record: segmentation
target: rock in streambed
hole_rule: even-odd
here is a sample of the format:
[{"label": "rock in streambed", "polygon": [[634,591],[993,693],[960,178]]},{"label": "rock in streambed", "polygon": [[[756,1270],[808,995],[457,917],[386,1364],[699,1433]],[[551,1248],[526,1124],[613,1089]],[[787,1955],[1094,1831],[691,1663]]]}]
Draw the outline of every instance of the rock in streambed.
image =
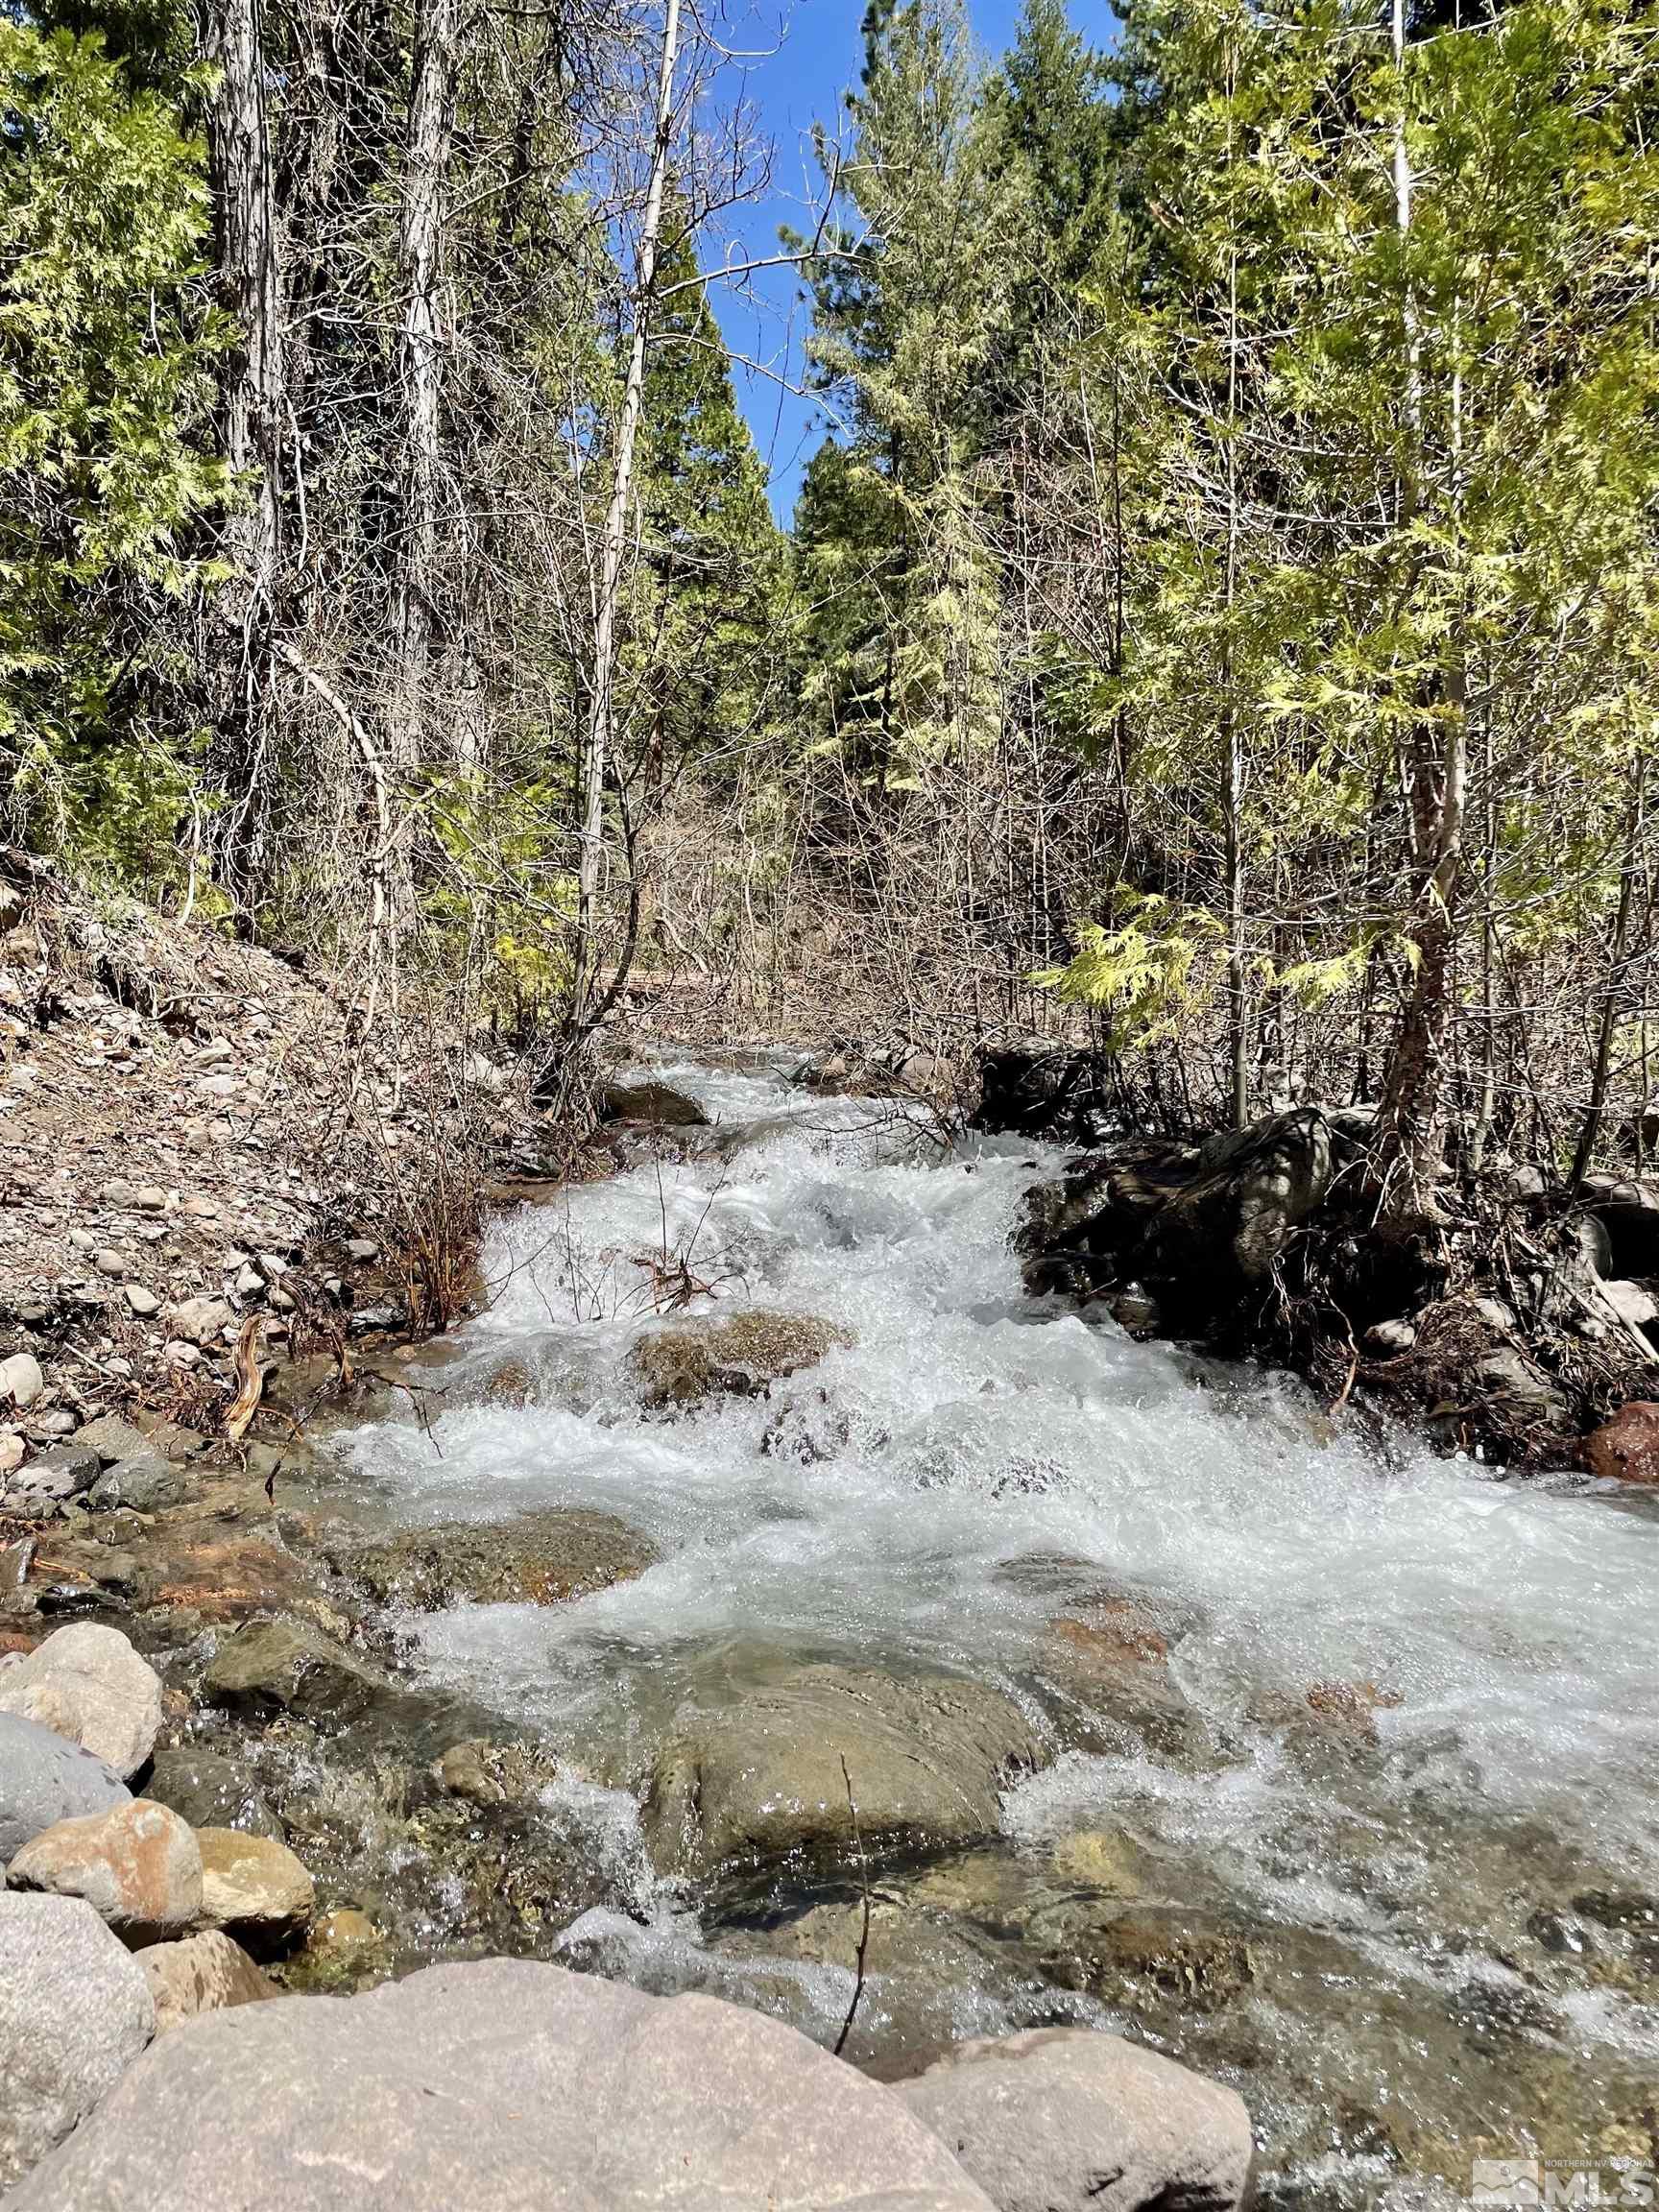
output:
[{"label": "rock in streambed", "polygon": [[728,1317],[701,1316],[663,1327],[639,1339],[627,1361],[646,1410],[661,1413],[687,1409],[718,1396],[754,1396],[821,1360],[832,1350],[851,1347],[854,1337],[837,1324],[808,1315],[753,1309]]},{"label": "rock in streambed", "polygon": [[378,1545],[338,1554],[338,1561],[380,1604],[404,1604],[422,1611],[441,1609],[465,1600],[481,1603],[558,1603],[634,1578],[657,1562],[658,1551],[648,1539],[612,1514],[575,1509],[549,1509],[497,1524],[456,1524],[408,1531]]},{"label": "rock in streambed", "polygon": [[1001,1788],[1018,1774],[1046,1763],[1047,1749],[1013,1700],[995,1689],[938,1674],[904,1680],[872,1670],[820,1666],[785,1670],[757,1683],[738,1706],[683,1711],[654,1765],[644,1814],[645,1836],[660,1868],[703,1876],[726,1864],[765,1863],[798,1854],[816,1859],[842,1859],[853,1850],[851,1793],[863,1843],[869,1851],[954,1849],[998,1832]]}]

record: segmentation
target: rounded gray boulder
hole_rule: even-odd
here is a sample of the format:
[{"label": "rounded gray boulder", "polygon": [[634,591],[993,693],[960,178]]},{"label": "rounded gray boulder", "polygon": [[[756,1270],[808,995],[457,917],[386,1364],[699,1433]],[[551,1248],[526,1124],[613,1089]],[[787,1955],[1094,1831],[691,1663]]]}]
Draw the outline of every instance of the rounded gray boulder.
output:
[{"label": "rounded gray boulder", "polygon": [[155,2005],[143,1969],[86,1903],[70,1897],[0,1893],[0,2194],[21,2178],[86,2116],[150,2042],[156,2024]]},{"label": "rounded gray boulder", "polygon": [[98,1814],[129,1801],[130,1793],[122,1780],[106,1762],[45,1726],[19,1714],[0,1711],[0,1864],[10,1861],[26,1842],[61,1820]]},{"label": "rounded gray boulder", "polygon": [[160,1679],[118,1630],[93,1623],[76,1623],[57,1630],[18,1664],[0,1675],[0,1712],[15,1713],[57,1731],[107,1762],[119,1774],[129,1778],[147,1763],[156,1742],[162,1711]]},{"label": "rounded gray boulder", "polygon": [[1235,2212],[1248,2200],[1255,2151],[1248,2111],[1236,2093],[1124,2038],[1084,2029],[1057,2028],[963,2043],[916,2079],[896,2085],[894,2094],[934,2130],[1001,2212]]},{"label": "rounded gray boulder", "polygon": [[614,2212],[670,2201],[713,2212],[783,2212],[845,2206],[862,2212],[989,2212],[988,2200],[931,2131],[883,2090],[778,2022],[701,1995],[666,2000],[537,1962],[498,1960],[434,1967],[354,1999],[289,1998],[210,2014],[161,2039],[69,2143],[39,2167],[9,2203],[7,2212],[153,2212],[159,2203],[218,2212],[269,2203],[289,2212]]}]

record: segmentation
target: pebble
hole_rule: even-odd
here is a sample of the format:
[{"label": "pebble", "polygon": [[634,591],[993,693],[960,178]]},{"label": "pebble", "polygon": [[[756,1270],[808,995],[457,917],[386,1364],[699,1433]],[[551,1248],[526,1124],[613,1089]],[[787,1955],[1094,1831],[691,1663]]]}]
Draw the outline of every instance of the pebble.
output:
[{"label": "pebble", "polygon": [[0,1362],[0,1398],[5,1398],[20,1409],[27,1408],[38,1399],[44,1388],[44,1378],[37,1360],[29,1353],[17,1353]]},{"label": "pebble", "polygon": [[146,1318],[159,1312],[160,1301],[151,1290],[137,1284],[126,1284],[123,1289],[123,1294],[130,1309],[137,1317]]},{"label": "pebble", "polygon": [[94,1263],[101,1273],[118,1279],[127,1273],[127,1262],[123,1255],[111,1248],[103,1248],[94,1253]]},{"label": "pebble", "polygon": [[165,1211],[167,1203],[166,1194],[159,1187],[150,1186],[141,1188],[134,1192],[133,1204],[140,1211],[157,1213]]},{"label": "pebble", "polygon": [[373,1240],[366,1238],[353,1238],[347,1241],[346,1252],[355,1262],[364,1263],[373,1262],[378,1255],[378,1246]]},{"label": "pebble", "polygon": [[60,1439],[73,1434],[79,1425],[77,1416],[66,1408],[48,1412],[38,1416],[34,1426],[41,1436],[56,1439]]},{"label": "pebble", "polygon": [[22,1464],[26,1449],[23,1438],[13,1431],[0,1431],[0,1476],[11,1474]]}]

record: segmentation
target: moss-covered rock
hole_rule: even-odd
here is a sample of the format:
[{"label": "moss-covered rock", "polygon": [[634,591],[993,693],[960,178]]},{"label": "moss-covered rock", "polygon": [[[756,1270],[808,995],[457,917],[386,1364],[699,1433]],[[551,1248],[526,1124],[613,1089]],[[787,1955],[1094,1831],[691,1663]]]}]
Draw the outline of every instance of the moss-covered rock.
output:
[{"label": "moss-covered rock", "polygon": [[451,1524],[403,1532],[384,1543],[343,1556],[340,1562],[379,1602],[431,1611],[461,1602],[552,1604],[578,1598],[637,1576],[655,1563],[659,1553],[650,1540],[619,1519],[601,1512],[558,1508],[522,1515],[501,1524]]},{"label": "moss-covered rock", "polygon": [[692,1407],[719,1395],[755,1395],[822,1359],[831,1349],[852,1347],[855,1338],[840,1325],[812,1316],[753,1309],[724,1318],[703,1317],[673,1324],[638,1340],[630,1356],[630,1366],[647,1409],[663,1412]]}]

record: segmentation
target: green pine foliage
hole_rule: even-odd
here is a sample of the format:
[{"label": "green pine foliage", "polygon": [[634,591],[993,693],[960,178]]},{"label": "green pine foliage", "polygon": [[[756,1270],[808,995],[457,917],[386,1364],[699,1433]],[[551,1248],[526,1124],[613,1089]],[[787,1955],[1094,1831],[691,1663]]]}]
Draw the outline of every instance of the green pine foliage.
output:
[{"label": "green pine foliage", "polygon": [[204,306],[201,269],[210,220],[201,150],[171,96],[137,84],[99,36],[0,20],[6,150],[0,161],[0,767],[12,831],[66,846],[127,879],[149,883],[174,872],[174,832],[189,803],[194,737],[186,706],[185,607],[203,573],[196,524],[224,494],[223,475],[211,453],[212,354],[218,338]]}]

